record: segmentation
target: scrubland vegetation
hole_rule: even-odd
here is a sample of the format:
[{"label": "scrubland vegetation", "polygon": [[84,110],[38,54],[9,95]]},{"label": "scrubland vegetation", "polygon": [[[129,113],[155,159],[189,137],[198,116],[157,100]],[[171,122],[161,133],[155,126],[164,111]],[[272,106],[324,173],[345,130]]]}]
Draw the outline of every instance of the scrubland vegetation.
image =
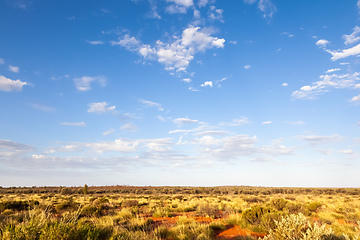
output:
[{"label": "scrubland vegetation", "polygon": [[330,189],[241,187],[138,187],[121,186],[99,187],[60,187],[0,188],[0,239],[130,239],[230,239],[301,240],[351,240],[360,239],[360,189]]}]

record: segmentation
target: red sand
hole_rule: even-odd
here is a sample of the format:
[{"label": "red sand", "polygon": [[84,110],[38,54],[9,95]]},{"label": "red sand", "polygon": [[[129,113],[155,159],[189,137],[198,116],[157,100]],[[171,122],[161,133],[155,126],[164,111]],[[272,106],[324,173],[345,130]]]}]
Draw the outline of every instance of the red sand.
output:
[{"label": "red sand", "polygon": [[217,239],[232,239],[241,236],[248,236],[263,237],[266,235],[264,234],[256,233],[249,230],[243,229],[237,226],[236,226],[224,231],[217,235]]}]

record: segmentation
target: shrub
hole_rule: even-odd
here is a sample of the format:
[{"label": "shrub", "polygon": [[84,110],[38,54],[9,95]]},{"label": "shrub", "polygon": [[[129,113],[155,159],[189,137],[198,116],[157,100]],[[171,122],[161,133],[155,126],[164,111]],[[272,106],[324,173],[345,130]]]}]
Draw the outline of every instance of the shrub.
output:
[{"label": "shrub", "polygon": [[140,205],[138,204],[140,203],[136,200],[126,200],[122,202],[121,206],[124,207],[132,207]]},{"label": "shrub", "polygon": [[100,209],[95,206],[91,205],[87,205],[85,206],[81,209],[81,213],[80,216],[85,217],[91,217],[95,216],[97,217],[101,216],[101,209]]},{"label": "shrub", "polygon": [[65,187],[61,189],[61,194],[64,195],[69,195],[73,193],[71,189],[66,187]]},{"label": "shrub", "polygon": [[161,226],[157,228],[153,231],[154,236],[158,239],[169,239],[170,235],[170,231],[164,226]]},{"label": "shrub", "polygon": [[261,223],[262,218],[264,214],[273,212],[271,210],[271,209],[261,205],[256,205],[249,209],[247,209],[242,213],[242,217],[245,222],[249,223],[256,226],[259,226]]},{"label": "shrub", "polygon": [[207,203],[201,202],[196,209],[196,214],[200,216],[208,216],[212,218],[215,218],[217,211],[219,211],[219,209],[217,205],[215,205]]},{"label": "shrub", "polygon": [[282,211],[285,209],[288,203],[288,201],[282,198],[276,198],[271,200],[270,205],[277,210]]},{"label": "shrub", "polygon": [[281,221],[276,221],[276,228],[273,230],[271,230],[269,235],[263,238],[263,240],[287,240],[291,239],[296,240],[319,240],[342,239],[340,238],[333,238],[337,236],[335,236],[330,228],[328,228],[324,225],[319,226],[316,224],[310,224],[304,215],[300,213],[301,214],[293,214],[281,219]]},{"label": "shrub", "polygon": [[172,214],[169,208],[165,207],[158,207],[160,208],[156,208],[154,214],[153,212],[153,217],[172,217]]}]

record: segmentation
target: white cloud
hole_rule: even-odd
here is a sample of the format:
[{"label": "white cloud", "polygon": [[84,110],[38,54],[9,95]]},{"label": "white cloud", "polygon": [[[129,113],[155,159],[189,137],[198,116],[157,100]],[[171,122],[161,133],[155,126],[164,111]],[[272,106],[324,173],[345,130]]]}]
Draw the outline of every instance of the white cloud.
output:
[{"label": "white cloud", "polygon": [[0,64],[4,64],[5,62],[3,58],[0,58]]},{"label": "white cloud", "polygon": [[131,123],[126,123],[128,124],[123,124],[125,125],[121,126],[121,130],[131,131],[133,132],[137,132],[139,130],[137,126]]},{"label": "white cloud", "polygon": [[219,48],[223,48],[225,40],[223,39],[219,39],[215,37],[211,37],[209,31],[208,33],[206,29],[202,31],[199,27],[189,27],[183,31],[181,42],[183,46],[197,49],[199,51],[203,51],[209,48],[215,47]]},{"label": "white cloud", "polygon": [[356,72],[352,74],[336,75],[338,74],[326,75],[321,75],[320,78],[321,80],[314,83],[311,86],[309,85],[301,87],[300,90],[298,90],[292,93],[292,97],[294,97],[300,99],[302,98],[307,99],[312,99],[317,95],[322,94],[328,91],[329,88],[334,88],[338,89],[345,88],[354,88],[356,87],[356,83],[359,79],[359,77],[360,73]]},{"label": "white cloud", "polygon": [[329,52],[332,56],[331,60],[336,61],[336,60],[352,56],[359,55],[360,53],[360,44],[359,44],[355,46],[354,47],[338,51],[338,50],[333,51],[329,50],[327,50],[325,51]]},{"label": "white cloud", "polygon": [[258,1],[259,0],[244,0],[244,3],[248,4],[252,4]]},{"label": "white cloud", "polygon": [[355,43],[359,41],[360,39],[360,37],[358,36],[360,33],[360,28],[357,26],[355,26],[354,30],[353,28],[353,33],[352,33],[349,35],[343,35],[343,37],[345,40],[345,42],[343,42],[347,45],[350,45]]},{"label": "white cloud", "polygon": [[195,9],[194,12],[193,16],[194,14],[194,18],[199,19],[201,18],[201,14],[199,10]]},{"label": "white cloud", "polygon": [[104,152],[111,151],[123,152],[123,153],[136,151],[137,147],[140,143],[137,141],[127,139],[123,139],[119,138],[121,139],[117,139],[114,141],[108,141],[91,143],[77,144],[78,146],[76,147],[83,147],[90,148],[100,154]]},{"label": "white cloud", "polygon": [[186,69],[192,60],[197,52],[213,48],[224,48],[225,39],[214,37],[210,35],[212,33],[211,29],[191,26],[185,29],[184,29],[181,37],[175,36],[173,37],[174,41],[170,43],[165,43],[160,40],[157,41],[155,46],[153,46],[142,44],[135,38],[128,35],[128,34],[121,38],[116,42],[110,42],[114,45],[119,45],[126,48],[128,50],[136,52],[143,57],[144,60],[156,60],[160,63],[164,64],[166,70],[186,71]]},{"label": "white cloud", "polygon": [[186,78],[181,81],[183,81],[189,83],[192,81],[190,78]]},{"label": "white cloud", "polygon": [[166,7],[166,12],[172,14],[180,13],[185,14],[187,13],[187,7],[175,5],[171,5]]},{"label": "white cloud", "polygon": [[191,87],[189,87],[188,90],[195,92],[200,91],[198,89]]},{"label": "white cloud", "polygon": [[150,11],[148,15],[146,16],[150,18],[161,19],[161,16],[158,14],[157,9],[157,5],[155,1],[153,0],[149,0],[150,6]]},{"label": "white cloud", "polygon": [[204,131],[194,134],[196,136],[205,136],[203,135],[210,136],[208,135],[214,136],[225,135],[230,134],[226,131],[222,131],[212,130],[206,130],[208,131]]},{"label": "white cloud", "polygon": [[22,81],[18,79],[19,80],[12,80],[9,78],[4,77],[6,76],[0,75],[0,91],[4,91],[8,92],[15,91],[21,91],[24,85],[28,85],[28,83],[26,82],[22,82]]},{"label": "white cloud", "polygon": [[66,126],[86,126],[86,123],[84,122],[62,122],[59,124]]},{"label": "white cloud", "polygon": [[110,130],[103,132],[102,135],[105,136],[111,134],[115,132],[115,129],[110,129]]},{"label": "white cloud", "polygon": [[45,105],[34,103],[29,103],[30,106],[35,109],[46,112],[53,112],[56,110],[53,108]]},{"label": "white cloud", "polygon": [[91,103],[88,105],[89,107],[87,111],[88,112],[90,113],[91,112],[100,114],[101,113],[111,112],[115,110],[115,106],[112,106],[108,107],[108,103],[106,102],[99,102],[97,103]]},{"label": "white cloud", "polygon": [[273,122],[271,121],[266,121],[262,122],[262,124],[271,124]]},{"label": "white cloud", "polygon": [[352,102],[359,102],[360,104],[360,95],[356,96],[354,96],[351,101]]},{"label": "white cloud", "polygon": [[158,108],[159,111],[163,111],[164,110],[161,105],[161,104],[155,102],[147,101],[149,100],[139,99],[138,101],[148,107],[153,107]]},{"label": "white cloud", "polygon": [[199,121],[197,120],[195,120],[187,118],[176,118],[178,119],[174,119],[173,122],[176,124],[181,125],[186,124],[199,123]]},{"label": "white cloud", "polygon": [[223,19],[223,9],[218,9],[214,6],[210,6],[208,15],[211,20],[219,20],[220,22],[224,22]]},{"label": "white cloud", "polygon": [[201,7],[205,7],[207,4],[209,0],[199,0],[198,2],[198,6]]},{"label": "white cloud", "polygon": [[272,18],[273,15],[276,11],[276,7],[272,3],[270,0],[260,0],[258,4],[258,8],[264,13],[263,16],[265,18]]},{"label": "white cloud", "polygon": [[203,87],[209,87],[207,86],[212,87],[213,87],[213,82],[211,81],[207,81],[202,84],[200,85]]},{"label": "white cloud", "polygon": [[101,45],[105,43],[102,41],[87,41],[89,44],[94,45]]},{"label": "white cloud", "polygon": [[98,82],[102,87],[106,86],[106,78],[102,76],[91,77],[89,76],[84,76],[82,77],[73,79],[77,90],[82,91],[87,91],[91,89],[91,83],[94,82]]},{"label": "white cloud", "polygon": [[168,2],[172,2],[176,4],[177,5],[183,6],[188,8],[189,7],[193,6],[194,5],[193,0],[165,0]]},{"label": "white cloud", "polygon": [[340,65],[349,65],[351,63],[345,62],[341,62]]},{"label": "white cloud", "polygon": [[19,73],[20,70],[19,67],[15,66],[9,65],[9,69],[10,71],[15,73]]},{"label": "white cloud", "polygon": [[321,39],[317,41],[316,44],[317,46],[322,47],[326,47],[327,43],[328,45],[329,43],[330,42],[324,39]]},{"label": "white cloud", "polygon": [[218,125],[223,126],[239,126],[250,123],[250,122],[247,117],[242,117],[234,119],[230,122],[222,122]]},{"label": "white cloud", "polygon": [[283,83],[282,86],[287,87],[288,85],[288,83]]},{"label": "white cloud", "polygon": [[342,70],[339,68],[332,68],[334,69],[330,69],[326,71],[326,73],[330,73],[333,72]]},{"label": "white cloud", "polygon": [[252,67],[250,65],[246,65],[245,64],[244,69],[250,69]]},{"label": "white cloud", "polygon": [[129,33],[128,35],[127,33],[123,38],[116,42],[117,41],[111,41],[111,45],[115,46],[118,45],[119,45],[126,48],[128,50],[134,51],[138,49],[139,47],[140,42],[134,37],[130,37]]}]

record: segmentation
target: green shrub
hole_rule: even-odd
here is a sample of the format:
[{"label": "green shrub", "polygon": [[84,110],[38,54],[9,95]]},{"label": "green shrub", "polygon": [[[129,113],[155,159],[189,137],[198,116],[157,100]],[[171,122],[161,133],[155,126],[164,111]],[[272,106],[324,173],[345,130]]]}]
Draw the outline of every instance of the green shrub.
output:
[{"label": "green shrub", "polygon": [[172,217],[172,214],[169,208],[167,207],[158,207],[160,208],[156,208],[155,211],[152,216],[155,217]]},{"label": "green shrub", "polygon": [[304,215],[300,213],[301,214],[293,214],[281,219],[281,221],[276,221],[276,225],[275,229],[270,231],[270,234],[263,238],[263,240],[287,240],[291,239],[296,240],[316,240],[331,239],[333,233],[331,229],[326,227],[325,225],[318,226],[317,224],[310,224]]},{"label": "green shrub", "polygon": [[286,207],[288,203],[288,201],[282,198],[276,198],[271,200],[270,205],[274,208],[279,211],[283,211]]},{"label": "green shrub", "polygon": [[248,209],[247,209],[242,213],[242,217],[244,221],[248,223],[253,225],[258,226],[261,224],[262,218],[264,214],[270,213],[273,211],[269,208],[261,205],[256,205]]}]

